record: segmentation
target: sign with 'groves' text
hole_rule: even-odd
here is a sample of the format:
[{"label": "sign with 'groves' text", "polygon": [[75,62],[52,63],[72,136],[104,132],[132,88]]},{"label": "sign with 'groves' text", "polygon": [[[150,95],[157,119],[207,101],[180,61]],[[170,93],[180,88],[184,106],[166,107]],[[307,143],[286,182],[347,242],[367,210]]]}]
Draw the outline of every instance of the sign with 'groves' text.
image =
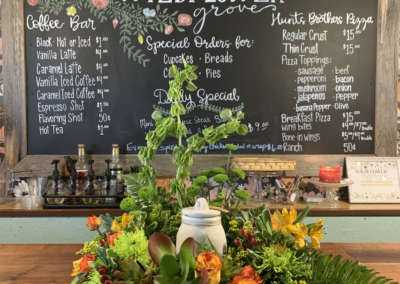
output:
[{"label": "sign with 'groves' text", "polygon": [[[244,123],[249,127],[248,136],[232,135],[221,143],[203,146],[202,154],[227,153],[223,144],[230,143],[237,145],[241,154],[368,154],[374,151],[376,31],[377,0],[243,0],[239,1],[195,0],[90,0],[25,0],[25,34],[26,40],[28,127],[28,154],[74,154],[78,143],[85,143],[90,153],[105,154],[111,152],[111,143],[119,143],[122,153],[136,153],[146,144],[145,135],[156,127],[150,113],[157,109],[169,117],[170,103],[167,98],[169,76],[168,69],[173,64],[183,68],[182,57],[190,64],[199,66],[196,92],[190,92],[183,88],[181,102],[188,113],[182,118],[191,136],[212,125],[217,126],[224,122],[219,116],[221,110],[228,108],[235,114],[239,111],[245,112]],[[171,153],[178,141],[170,136],[159,149],[157,153]]]}]

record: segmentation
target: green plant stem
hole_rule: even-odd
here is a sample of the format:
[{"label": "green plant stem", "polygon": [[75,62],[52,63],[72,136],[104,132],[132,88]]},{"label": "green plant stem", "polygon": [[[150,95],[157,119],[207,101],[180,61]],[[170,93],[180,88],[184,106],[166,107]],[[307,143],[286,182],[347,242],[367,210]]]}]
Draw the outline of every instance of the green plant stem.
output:
[{"label": "green plant stem", "polygon": [[206,198],[204,191],[203,185],[198,185],[200,190],[202,194],[203,199],[205,196]]},{"label": "green plant stem", "polygon": [[208,191],[209,203],[211,202],[210,187],[210,185],[209,178],[207,182],[208,187]]},{"label": "green plant stem", "polygon": [[234,213],[236,211],[240,203],[240,199],[238,199],[238,201],[234,210]]},{"label": "green plant stem", "polygon": [[230,150],[228,155],[227,166],[226,172],[228,175],[229,169],[229,165],[231,153],[233,151]]}]

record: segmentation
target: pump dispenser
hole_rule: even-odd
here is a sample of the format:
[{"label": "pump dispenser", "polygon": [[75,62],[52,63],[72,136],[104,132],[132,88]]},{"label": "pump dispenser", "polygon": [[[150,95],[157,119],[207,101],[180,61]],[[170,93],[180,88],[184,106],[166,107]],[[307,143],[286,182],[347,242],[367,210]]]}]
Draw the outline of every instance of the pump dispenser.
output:
[{"label": "pump dispenser", "polygon": [[[47,185],[47,195],[64,195],[66,194],[63,181],[58,170],[58,166],[59,160],[53,160],[51,164],[55,166],[52,177],[51,176],[51,181],[52,182]],[[61,204],[64,202],[64,198],[47,198],[47,202],[50,204]]]},{"label": "pump dispenser", "polygon": [[[102,195],[109,196],[113,196],[117,195],[117,184],[116,177],[112,176],[112,172],[110,168],[110,166],[111,160],[105,160],[105,161],[107,165],[107,169],[106,169],[102,185]],[[108,203],[106,204],[114,203],[116,202],[116,198],[104,198],[102,203]]]},{"label": "pump dispenser", "polygon": [[[77,160],[72,160],[71,162],[72,166],[72,170],[69,177],[68,176],[67,187],[67,194],[70,195],[77,195],[77,176],[78,178],[77,172],[75,166],[76,166]],[[74,204],[78,203],[77,199],[75,198],[67,198],[66,203]]]},{"label": "pump dispenser", "polygon": [[[83,178],[85,179],[84,186],[84,194],[87,195],[101,195],[101,193],[100,186],[98,182],[95,178],[95,173],[93,169],[93,166],[94,160],[89,160],[88,163],[90,168],[86,177]],[[87,204],[96,204],[98,203],[100,198],[84,198],[84,203]]]}]

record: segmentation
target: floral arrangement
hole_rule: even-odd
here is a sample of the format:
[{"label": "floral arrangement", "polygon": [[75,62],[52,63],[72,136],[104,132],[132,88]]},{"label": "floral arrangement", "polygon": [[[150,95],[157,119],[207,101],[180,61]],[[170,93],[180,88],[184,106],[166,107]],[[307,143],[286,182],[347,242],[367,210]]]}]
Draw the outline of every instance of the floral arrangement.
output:
[{"label": "floral arrangement", "polygon": [[[264,206],[247,211],[242,211],[240,216],[233,216],[231,212],[225,214],[230,218],[229,227],[225,232],[228,240],[228,246],[225,252],[217,252],[211,243],[202,244],[199,255],[194,254],[196,244],[194,238],[187,238],[177,253],[172,237],[160,232],[172,232],[168,225],[151,227],[155,221],[150,221],[145,211],[132,211],[120,217],[114,217],[109,214],[87,218],[87,228],[98,233],[90,243],[85,243],[83,249],[76,254],[84,256],[73,263],[72,284],[78,283],[82,278],[86,284],[144,284],[148,283],[165,284],[173,283],[192,284],[230,284],[293,283],[303,284],[310,283],[386,283],[391,280],[384,277],[373,278],[377,275],[357,262],[345,261],[341,262],[341,256],[334,257],[318,252],[320,245],[319,240],[323,238],[323,219],[307,225],[302,222],[309,211],[309,206],[299,214],[292,207],[289,212],[285,207],[280,213],[277,209],[272,215]],[[180,226],[175,219],[174,226]]]}]

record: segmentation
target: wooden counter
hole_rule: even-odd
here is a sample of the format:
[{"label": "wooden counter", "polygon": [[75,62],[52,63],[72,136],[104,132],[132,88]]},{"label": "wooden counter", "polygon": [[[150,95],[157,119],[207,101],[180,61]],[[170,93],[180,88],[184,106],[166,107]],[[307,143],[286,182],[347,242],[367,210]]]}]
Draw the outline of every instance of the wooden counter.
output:
[{"label": "wooden counter", "polygon": [[[400,204],[351,204],[340,200],[341,208],[326,208],[316,205],[309,204],[312,209],[308,216],[400,216]],[[0,217],[44,217],[48,216],[52,217],[71,216],[84,216],[84,217],[109,213],[115,216],[123,215],[124,211],[119,209],[31,209],[33,210],[22,209],[20,202],[13,201],[0,206]],[[268,207],[272,213],[277,209],[281,210],[285,207],[290,208],[290,205],[275,204]],[[306,207],[307,203],[303,201],[298,201],[293,207],[299,212]],[[245,210],[249,208],[247,205],[242,208]]]},{"label": "wooden counter", "polygon": [[[73,278],[70,275],[72,271],[72,262],[80,258],[74,253],[81,249],[83,245],[0,245],[0,259],[5,260],[0,267],[0,283],[5,284],[24,284],[61,283],[65,284],[71,282]],[[383,276],[389,277],[395,281],[400,281],[400,244],[378,243],[362,243],[358,244],[350,243],[346,244],[340,243],[322,243],[321,250],[327,253],[331,253],[337,255],[342,253],[344,259],[358,260],[369,268],[374,269]]]}]

